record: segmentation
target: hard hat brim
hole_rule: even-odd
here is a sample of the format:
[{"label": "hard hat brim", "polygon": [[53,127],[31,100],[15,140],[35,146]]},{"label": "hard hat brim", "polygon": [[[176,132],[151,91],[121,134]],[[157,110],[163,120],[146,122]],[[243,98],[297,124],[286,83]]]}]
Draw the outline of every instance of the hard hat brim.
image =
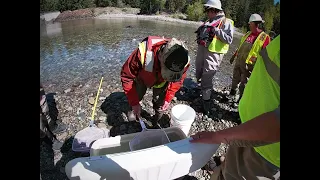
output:
[{"label": "hard hat brim", "polygon": [[214,9],[224,10],[221,8],[215,7],[209,4],[204,4],[205,7],[216,8]]},{"label": "hard hat brim", "polygon": [[[250,24],[250,22],[260,22],[258,21],[249,21],[248,24]],[[266,21],[262,20],[260,21],[263,23]]]}]

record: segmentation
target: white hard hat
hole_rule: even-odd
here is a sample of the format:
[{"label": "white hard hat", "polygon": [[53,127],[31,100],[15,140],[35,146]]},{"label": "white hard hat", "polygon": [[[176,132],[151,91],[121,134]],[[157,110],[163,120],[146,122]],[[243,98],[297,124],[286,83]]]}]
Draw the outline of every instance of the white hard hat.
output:
[{"label": "white hard hat", "polygon": [[248,23],[256,21],[261,21],[263,24],[265,22],[259,14],[252,14],[249,19],[249,22]]},{"label": "white hard hat", "polygon": [[222,10],[221,4],[220,0],[208,0],[206,4],[203,5],[208,8],[213,8],[217,9]]}]

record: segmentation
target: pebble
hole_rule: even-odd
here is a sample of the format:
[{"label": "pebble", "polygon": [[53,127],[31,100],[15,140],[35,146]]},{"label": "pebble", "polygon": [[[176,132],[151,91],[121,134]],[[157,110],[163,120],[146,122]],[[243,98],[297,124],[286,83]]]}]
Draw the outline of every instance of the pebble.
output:
[{"label": "pebble", "polygon": [[64,93],[68,93],[71,92],[71,88],[67,88],[69,89],[64,90]]},{"label": "pebble", "polygon": [[89,100],[89,104],[94,105],[95,101],[96,100],[92,97],[90,97]]},{"label": "pebble", "polygon": [[102,121],[106,120],[106,117],[105,116],[101,116],[100,115],[99,120]]}]

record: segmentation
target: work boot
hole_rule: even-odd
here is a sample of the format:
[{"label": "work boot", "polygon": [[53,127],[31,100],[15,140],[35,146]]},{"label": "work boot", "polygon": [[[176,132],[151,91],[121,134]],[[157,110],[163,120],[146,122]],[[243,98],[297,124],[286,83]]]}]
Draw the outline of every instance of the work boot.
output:
[{"label": "work boot", "polygon": [[211,106],[211,102],[210,99],[208,100],[203,100],[203,114],[205,115],[209,115],[210,113]]},{"label": "work boot", "polygon": [[57,134],[64,132],[67,130],[67,125],[62,122],[58,123],[54,122],[50,127],[50,131],[51,129],[52,133]]},{"label": "work boot", "polygon": [[236,90],[235,89],[231,89],[229,94],[230,96],[234,96],[236,94]]}]

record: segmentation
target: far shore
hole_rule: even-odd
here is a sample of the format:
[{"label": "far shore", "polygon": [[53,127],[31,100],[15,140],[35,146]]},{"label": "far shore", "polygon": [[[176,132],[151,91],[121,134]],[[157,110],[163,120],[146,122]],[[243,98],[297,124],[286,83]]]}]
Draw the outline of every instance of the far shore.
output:
[{"label": "far shore", "polygon": [[[65,11],[61,13],[57,11],[58,12],[52,12],[44,13],[40,14],[40,20],[45,23],[50,23],[66,21],[80,19],[85,19],[94,18],[99,19],[122,18],[134,18],[144,20],[152,20],[179,23],[193,25],[196,27],[200,26],[204,22],[198,21],[191,21],[183,19],[174,18],[174,14],[168,14],[164,13],[157,15],[142,15],[138,14],[140,10],[136,8],[123,8],[107,7],[105,8],[93,8],[81,9],[73,11]],[[240,36],[245,35],[237,28],[235,28],[234,34]],[[183,18],[184,14],[179,14],[179,16]]]}]

